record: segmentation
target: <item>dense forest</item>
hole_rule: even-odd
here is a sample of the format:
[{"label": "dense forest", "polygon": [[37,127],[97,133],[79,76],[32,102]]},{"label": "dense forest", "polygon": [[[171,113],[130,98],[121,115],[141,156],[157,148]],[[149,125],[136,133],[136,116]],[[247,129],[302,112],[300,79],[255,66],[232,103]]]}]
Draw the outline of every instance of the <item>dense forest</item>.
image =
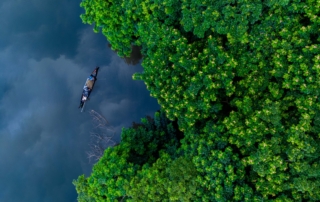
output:
[{"label": "dense forest", "polygon": [[161,111],[155,113],[154,118],[143,118],[141,123],[122,131],[122,139],[119,145],[106,149],[103,156],[94,166],[91,175],[87,177],[83,175],[73,182],[78,193],[78,201],[270,201],[320,201],[320,37],[320,4],[319,0],[188,0],[82,0],[81,5],[85,11],[81,16],[83,23],[94,24],[94,32],[102,32],[121,58],[130,55],[132,45],[141,46],[143,72],[134,74],[133,79],[144,81],[151,96],[157,99],[161,107]]}]

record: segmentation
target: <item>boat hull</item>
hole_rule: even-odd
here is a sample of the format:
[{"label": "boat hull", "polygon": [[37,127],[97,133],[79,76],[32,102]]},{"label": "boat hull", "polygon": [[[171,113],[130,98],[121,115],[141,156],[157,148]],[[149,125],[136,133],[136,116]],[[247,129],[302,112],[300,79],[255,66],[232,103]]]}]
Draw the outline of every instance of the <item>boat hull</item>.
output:
[{"label": "boat hull", "polygon": [[93,90],[95,84],[97,80],[97,78],[99,67],[96,67],[95,69],[90,75],[87,79],[83,88],[82,94],[81,95],[80,104],[79,108],[83,108],[86,101],[89,100],[90,95]]}]

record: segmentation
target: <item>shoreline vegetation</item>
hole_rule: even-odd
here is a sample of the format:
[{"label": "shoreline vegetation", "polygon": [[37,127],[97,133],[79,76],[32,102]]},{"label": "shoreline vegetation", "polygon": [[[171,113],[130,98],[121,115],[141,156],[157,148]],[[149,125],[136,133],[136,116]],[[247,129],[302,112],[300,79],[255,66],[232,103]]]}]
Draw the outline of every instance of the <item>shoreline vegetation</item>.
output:
[{"label": "shoreline vegetation", "polygon": [[86,178],[83,174],[73,181],[78,194],[78,201],[264,201],[320,201],[320,23],[320,2],[316,0],[269,0],[263,1],[203,0],[83,0],[80,5],[86,11],[81,16],[83,23],[94,24],[94,32],[102,32],[120,57],[129,57],[132,45],[141,47],[143,72],[134,74],[133,79],[144,81],[151,96],[158,100],[162,110],[155,113],[154,118],[147,117],[142,119],[141,123],[123,129],[121,142],[116,146],[107,148],[104,154],[94,166],[91,175]]}]

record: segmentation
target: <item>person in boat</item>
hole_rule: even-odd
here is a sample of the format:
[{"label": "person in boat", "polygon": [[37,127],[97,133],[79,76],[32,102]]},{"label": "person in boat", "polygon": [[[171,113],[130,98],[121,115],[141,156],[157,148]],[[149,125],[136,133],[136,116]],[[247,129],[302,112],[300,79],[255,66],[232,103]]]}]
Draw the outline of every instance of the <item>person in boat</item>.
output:
[{"label": "person in boat", "polygon": [[84,102],[86,102],[89,98],[88,99],[91,90],[92,90],[94,83],[97,79],[96,76],[97,78],[97,69],[95,69],[89,77],[88,77],[86,82],[83,88],[83,91],[81,99],[79,108],[81,108],[82,107]]},{"label": "person in boat", "polygon": [[87,86],[84,86],[83,90],[86,92],[87,92],[91,91],[91,88]]},{"label": "person in boat", "polygon": [[86,96],[82,96],[82,100],[83,102],[87,100],[87,97]]},{"label": "person in boat", "polygon": [[84,86],[84,87],[81,100],[80,104],[80,108],[82,106],[83,102],[84,102],[88,99],[89,93],[91,90],[91,89],[86,86]]},{"label": "person in boat", "polygon": [[94,81],[96,80],[96,76],[95,76],[91,74],[88,78],[89,80]]},{"label": "person in boat", "polygon": [[87,86],[84,86],[83,91],[83,95],[82,93],[83,97],[82,99],[83,101],[85,96],[86,99],[85,100],[88,98],[91,90],[92,89]]}]

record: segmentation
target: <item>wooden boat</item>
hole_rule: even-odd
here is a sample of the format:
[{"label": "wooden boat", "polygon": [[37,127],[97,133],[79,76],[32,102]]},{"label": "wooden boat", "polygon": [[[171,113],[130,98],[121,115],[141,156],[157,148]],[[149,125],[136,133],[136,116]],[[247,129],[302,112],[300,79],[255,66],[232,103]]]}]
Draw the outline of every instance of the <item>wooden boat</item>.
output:
[{"label": "wooden boat", "polygon": [[81,112],[83,111],[86,101],[90,100],[89,99],[89,97],[94,87],[95,83],[96,82],[98,73],[99,67],[96,67],[95,69],[87,79],[83,88],[82,95],[81,94],[80,104],[79,108],[81,108]]}]

